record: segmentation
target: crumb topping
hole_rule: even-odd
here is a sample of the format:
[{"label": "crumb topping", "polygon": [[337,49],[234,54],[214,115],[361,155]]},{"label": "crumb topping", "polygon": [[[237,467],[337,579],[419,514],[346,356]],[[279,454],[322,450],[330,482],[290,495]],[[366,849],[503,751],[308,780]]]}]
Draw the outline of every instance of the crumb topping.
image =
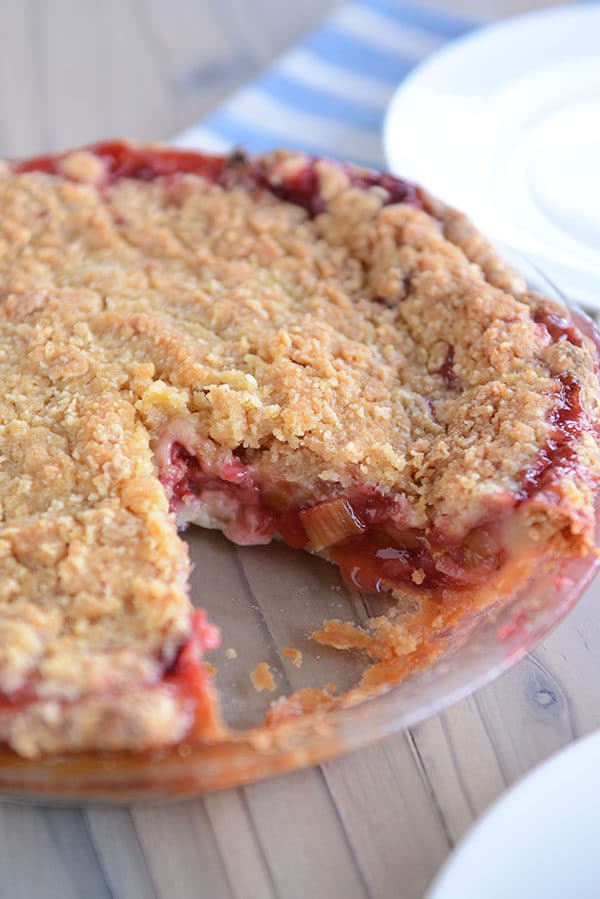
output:
[{"label": "crumb topping", "polygon": [[302,664],[303,658],[303,654],[299,649],[290,647],[285,647],[282,651],[282,656],[290,660],[295,667],[300,668]]},{"label": "crumb topping", "polygon": [[267,662],[262,662],[258,663],[254,670],[251,672],[250,677],[255,690],[260,693],[265,690],[270,692],[274,690],[276,686],[275,680],[272,672]]}]

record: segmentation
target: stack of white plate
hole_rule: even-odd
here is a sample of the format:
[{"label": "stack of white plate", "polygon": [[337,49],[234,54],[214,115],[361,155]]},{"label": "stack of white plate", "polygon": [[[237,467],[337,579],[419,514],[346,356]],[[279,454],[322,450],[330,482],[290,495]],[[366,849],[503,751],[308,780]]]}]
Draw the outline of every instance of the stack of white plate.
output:
[{"label": "stack of white plate", "polygon": [[600,5],[590,4],[540,11],[495,24],[455,42],[429,58],[400,87],[389,106],[384,135],[387,160],[391,170],[424,184],[432,192],[470,214],[484,233],[522,252],[568,295],[588,307],[600,309]]}]

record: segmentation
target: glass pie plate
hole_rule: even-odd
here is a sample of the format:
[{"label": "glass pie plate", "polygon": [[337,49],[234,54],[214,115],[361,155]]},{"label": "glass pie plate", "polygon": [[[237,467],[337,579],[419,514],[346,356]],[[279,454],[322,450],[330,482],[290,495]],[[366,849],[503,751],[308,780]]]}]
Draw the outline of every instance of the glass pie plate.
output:
[{"label": "glass pie plate", "polygon": [[[191,527],[186,534],[194,567],[191,584],[193,602],[207,609],[210,619],[222,626],[223,646],[210,659],[217,669],[215,679],[227,723],[235,729],[235,735],[215,744],[188,745],[151,755],[90,754],[31,761],[0,751],[0,794],[15,799],[75,802],[85,800],[122,802],[184,798],[206,791],[243,784],[324,761],[412,726],[492,680],[530,651],[567,613],[588,586],[600,563],[598,555],[576,560],[554,560],[541,563],[532,579],[511,596],[461,619],[453,631],[444,635],[443,651],[438,660],[396,684],[383,684],[368,698],[350,706],[295,719],[268,732],[257,727],[273,700],[298,689],[335,683],[338,694],[355,685],[367,663],[360,653],[334,650],[311,641],[310,634],[331,617],[365,625],[372,616],[386,614],[392,604],[380,597],[367,596],[345,587],[333,565],[278,544],[239,548],[215,533]],[[526,260],[509,250],[502,253],[540,292],[564,301],[556,289]],[[276,690],[256,692],[249,674],[262,660],[268,663],[275,677]],[[580,310],[574,312],[579,325],[600,344],[592,323]],[[303,652],[300,668],[283,651],[288,646]]]}]

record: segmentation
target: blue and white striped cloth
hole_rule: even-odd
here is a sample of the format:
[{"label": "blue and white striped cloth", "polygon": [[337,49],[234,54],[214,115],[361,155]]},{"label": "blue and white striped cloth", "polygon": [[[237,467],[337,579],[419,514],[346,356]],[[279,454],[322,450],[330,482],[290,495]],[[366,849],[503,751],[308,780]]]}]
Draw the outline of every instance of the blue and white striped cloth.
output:
[{"label": "blue and white striped cloth", "polygon": [[309,153],[349,159],[369,167],[382,168],[384,163],[381,135],[381,126],[387,104],[399,82],[429,53],[450,40],[467,32],[474,23],[449,13],[418,4],[393,0],[355,0],[337,11],[316,31],[297,47],[288,52],[255,81],[235,94],[215,112],[180,135],[175,142],[179,145],[220,152],[240,144],[253,153],[280,147],[292,147]]}]

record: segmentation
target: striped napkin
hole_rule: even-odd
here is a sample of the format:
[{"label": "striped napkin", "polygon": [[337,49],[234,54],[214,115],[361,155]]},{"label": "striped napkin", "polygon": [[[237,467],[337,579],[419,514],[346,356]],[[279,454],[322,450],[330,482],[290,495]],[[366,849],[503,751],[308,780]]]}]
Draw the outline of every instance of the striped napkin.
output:
[{"label": "striped napkin", "polygon": [[384,168],[381,128],[386,106],[398,84],[427,54],[473,27],[473,22],[438,9],[394,0],[355,0],[338,10],[316,31],[297,47],[286,53],[255,81],[235,94],[220,108],[176,138],[177,145],[219,152],[240,144],[251,152],[261,152],[278,147],[292,147],[309,153],[347,159],[372,168]]}]

